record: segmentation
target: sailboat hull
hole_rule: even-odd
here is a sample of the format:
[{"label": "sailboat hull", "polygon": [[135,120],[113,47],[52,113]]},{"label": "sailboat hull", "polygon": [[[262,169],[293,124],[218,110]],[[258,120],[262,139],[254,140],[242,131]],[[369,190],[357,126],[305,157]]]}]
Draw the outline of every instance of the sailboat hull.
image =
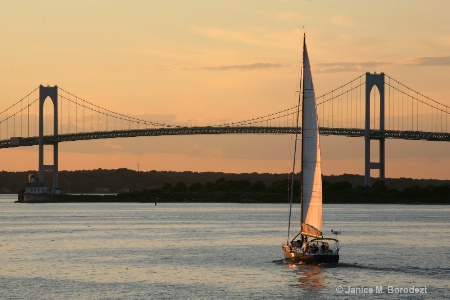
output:
[{"label": "sailboat hull", "polygon": [[339,262],[339,254],[332,253],[330,254],[324,254],[320,253],[316,254],[301,253],[297,253],[290,250],[290,248],[285,246],[283,249],[284,258],[286,263],[293,264],[335,264]]},{"label": "sailboat hull", "polygon": [[[292,241],[288,244],[283,243],[282,248],[285,260],[287,263],[298,264],[335,264],[339,262],[339,240],[332,238],[317,238],[310,241],[305,241],[303,244],[300,240]],[[334,242],[334,246],[329,244]]]},{"label": "sailboat hull", "polygon": [[331,254],[332,255],[324,254],[295,254],[291,257],[291,253],[289,253],[285,255],[285,259],[286,263],[293,264],[337,264],[339,261],[339,255]]}]

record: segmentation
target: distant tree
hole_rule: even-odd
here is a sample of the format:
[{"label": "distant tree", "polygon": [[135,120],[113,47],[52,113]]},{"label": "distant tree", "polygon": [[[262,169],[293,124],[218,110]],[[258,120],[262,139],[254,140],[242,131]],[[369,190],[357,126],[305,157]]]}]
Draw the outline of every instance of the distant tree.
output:
[{"label": "distant tree", "polygon": [[225,183],[226,181],[226,179],[222,177],[218,179],[217,179],[215,183],[215,186],[221,185]]},{"label": "distant tree", "polygon": [[422,197],[423,192],[422,188],[416,185],[414,186],[403,189],[404,190],[400,192],[400,195],[405,198],[412,198],[410,199],[418,198]]},{"label": "distant tree", "polygon": [[346,181],[342,181],[334,183],[329,183],[324,190],[325,193],[334,193],[332,194],[339,193],[344,193],[348,192],[352,190],[352,186],[350,182]]},{"label": "distant tree", "polygon": [[188,188],[185,182],[179,182],[173,186],[171,190],[171,191],[176,192],[184,192],[188,191]]},{"label": "distant tree", "polygon": [[439,197],[448,196],[449,200],[450,198],[450,185],[448,184],[444,184],[446,185],[441,185],[434,187],[432,191],[433,195]]},{"label": "distant tree", "polygon": [[[277,193],[288,193],[288,192],[290,189],[291,184],[290,180],[286,179],[282,180],[280,180],[276,181],[271,185],[270,190]],[[300,188],[300,181],[296,180],[294,182],[294,192],[295,194],[299,194]]]},{"label": "distant tree", "polygon": [[259,181],[255,181],[250,187],[250,190],[254,192],[259,192],[264,191],[268,188],[266,186],[262,181],[258,180]]},{"label": "distant tree", "polygon": [[327,186],[331,183],[329,181],[323,180],[322,181],[322,189],[325,190],[326,190]]},{"label": "distant tree", "polygon": [[383,180],[378,180],[376,181],[375,181],[371,188],[372,188],[372,190],[381,192],[385,192],[387,189],[385,183],[385,181]]},{"label": "distant tree", "polygon": [[214,190],[215,184],[211,182],[207,182],[204,184],[204,188],[203,189],[208,192],[212,192]]},{"label": "distant tree", "polygon": [[220,178],[215,182],[214,189],[216,191],[224,191],[228,190],[228,188],[226,180],[224,178]]},{"label": "distant tree", "polygon": [[164,183],[164,184],[161,188],[162,191],[167,191],[165,192],[170,191],[172,190],[172,184],[170,183]]},{"label": "distant tree", "polygon": [[230,190],[235,191],[247,191],[250,187],[253,184],[248,180],[229,180],[228,183]]},{"label": "distant tree", "polygon": [[188,190],[191,192],[197,192],[203,189],[203,185],[200,183],[194,183],[188,187]]}]

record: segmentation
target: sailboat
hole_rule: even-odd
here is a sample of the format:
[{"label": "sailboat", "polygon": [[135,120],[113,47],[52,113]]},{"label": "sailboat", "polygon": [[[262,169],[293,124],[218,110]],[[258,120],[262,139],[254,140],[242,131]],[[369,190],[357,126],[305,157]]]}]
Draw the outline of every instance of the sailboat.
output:
[{"label": "sailboat", "polygon": [[[292,175],[292,183],[290,197],[290,202],[288,236],[287,241],[282,244],[282,248],[284,256],[286,262],[296,264],[307,264],[338,263],[339,259],[339,241],[335,238],[327,238],[323,237],[322,228],[322,181],[319,137],[319,129],[317,115],[317,109],[310,65],[306,44],[306,36],[304,36],[303,45],[303,63],[301,85],[302,91],[299,95],[299,109],[301,101],[302,113],[302,125],[301,144],[302,148],[301,163],[301,173],[302,177],[301,181],[300,216],[300,229],[298,233],[294,238],[290,238],[294,180],[293,176],[295,169],[295,161],[297,146],[297,135],[295,138],[294,155]],[[337,236],[341,232],[332,230],[330,231]],[[297,114],[297,128],[298,122],[300,112],[298,109]]]}]

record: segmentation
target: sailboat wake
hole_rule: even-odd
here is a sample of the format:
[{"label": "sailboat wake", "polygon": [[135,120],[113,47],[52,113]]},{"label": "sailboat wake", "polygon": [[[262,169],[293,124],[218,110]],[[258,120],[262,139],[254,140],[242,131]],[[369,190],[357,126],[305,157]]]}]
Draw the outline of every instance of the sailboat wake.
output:
[{"label": "sailboat wake", "polygon": [[363,270],[375,271],[388,272],[408,274],[430,276],[448,276],[450,273],[450,268],[422,268],[414,266],[391,267],[387,266],[367,265],[362,265],[355,263],[341,263],[337,266],[340,268],[351,268]]}]

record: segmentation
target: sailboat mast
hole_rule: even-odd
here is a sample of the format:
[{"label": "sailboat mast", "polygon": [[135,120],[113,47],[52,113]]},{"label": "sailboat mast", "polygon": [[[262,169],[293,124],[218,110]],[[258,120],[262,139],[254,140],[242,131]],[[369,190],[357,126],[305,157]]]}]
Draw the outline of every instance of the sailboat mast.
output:
[{"label": "sailboat mast", "polygon": [[289,213],[288,236],[287,241],[289,244],[290,234],[291,221],[292,211],[292,207],[294,195],[295,172],[296,162],[296,156],[298,140],[299,122],[300,111],[300,107],[302,96],[302,92],[303,70],[303,65],[300,72],[299,89],[299,93],[297,107],[296,124],[295,139],[294,144],[293,163],[292,167],[291,180],[290,194],[289,201],[290,204]]}]

